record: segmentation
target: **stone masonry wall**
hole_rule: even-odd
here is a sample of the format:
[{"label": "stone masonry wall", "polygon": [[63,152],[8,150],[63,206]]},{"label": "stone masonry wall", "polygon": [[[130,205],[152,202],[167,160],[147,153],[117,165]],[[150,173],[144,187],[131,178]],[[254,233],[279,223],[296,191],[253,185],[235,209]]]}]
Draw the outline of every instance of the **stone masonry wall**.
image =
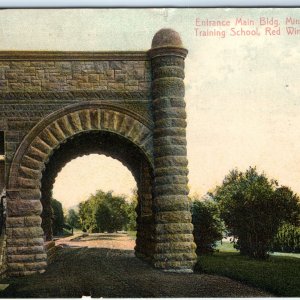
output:
[{"label": "stone masonry wall", "polygon": [[88,90],[144,91],[149,89],[149,84],[150,80],[148,71],[149,66],[147,61],[2,61],[0,64],[0,84],[1,92],[26,92],[57,91]]},{"label": "stone masonry wall", "polygon": [[140,114],[151,121],[150,102],[150,92],[151,78],[149,62],[146,55],[141,53],[135,54],[123,54],[112,59],[109,55],[101,54],[101,57],[90,57],[84,53],[74,59],[65,55],[56,55],[44,57],[38,57],[40,53],[25,53],[24,58],[21,54],[16,55],[16,61],[13,56],[8,59],[0,55],[0,131],[5,131],[6,174],[7,173],[14,154],[23,138],[36,123],[49,114],[66,106],[79,102],[93,100],[109,101]]}]

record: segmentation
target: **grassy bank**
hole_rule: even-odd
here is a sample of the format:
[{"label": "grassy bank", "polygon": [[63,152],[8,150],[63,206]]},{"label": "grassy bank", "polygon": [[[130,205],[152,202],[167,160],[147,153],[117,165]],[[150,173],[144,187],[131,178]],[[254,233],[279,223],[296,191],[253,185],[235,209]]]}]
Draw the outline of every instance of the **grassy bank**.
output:
[{"label": "grassy bank", "polygon": [[211,255],[200,256],[195,271],[205,273],[222,275],[262,289],[270,292],[277,296],[296,297],[300,297],[300,261],[298,258],[288,257],[279,257],[273,256],[265,261],[260,261],[241,256],[237,253],[226,252],[222,252]]}]

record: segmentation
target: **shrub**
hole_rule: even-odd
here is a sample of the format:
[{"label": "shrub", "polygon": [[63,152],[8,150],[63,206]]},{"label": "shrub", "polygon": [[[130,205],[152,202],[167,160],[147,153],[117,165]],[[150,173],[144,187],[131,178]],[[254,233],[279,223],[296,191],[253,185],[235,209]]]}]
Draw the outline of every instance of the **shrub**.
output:
[{"label": "shrub", "polygon": [[220,205],[221,216],[224,220],[229,231],[238,241],[236,246],[240,250],[241,254],[245,254],[255,258],[263,259],[267,257],[273,240],[279,228],[283,222],[292,219],[296,219],[299,214],[299,197],[286,187],[278,187],[278,183],[274,180],[270,180],[263,174],[258,174],[255,168],[250,168],[244,173],[237,170],[232,170],[225,178],[222,185],[216,188],[212,196]]},{"label": "shrub", "polygon": [[52,218],[52,230],[54,235],[58,235],[62,233],[63,231],[64,221],[64,217],[62,205],[58,200],[52,198],[51,200]]},{"label": "shrub", "polygon": [[222,239],[224,227],[223,223],[220,218],[220,213],[217,204],[210,200],[198,201],[200,200],[194,200],[191,207],[192,215],[192,222],[194,226],[194,232],[193,230],[194,238],[195,242],[197,246],[196,252],[198,255],[204,253],[212,252],[216,246],[216,242]]},{"label": "shrub", "polygon": [[287,252],[300,253],[300,227],[294,225],[289,223],[285,223],[279,228],[278,233],[277,233],[273,242],[272,249],[272,251],[281,252]]}]

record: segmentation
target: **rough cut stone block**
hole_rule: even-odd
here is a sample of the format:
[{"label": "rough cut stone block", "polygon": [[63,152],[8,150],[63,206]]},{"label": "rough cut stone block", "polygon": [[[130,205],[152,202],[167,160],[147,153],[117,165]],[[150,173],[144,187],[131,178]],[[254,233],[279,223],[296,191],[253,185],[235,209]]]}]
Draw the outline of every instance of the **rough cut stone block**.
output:
[{"label": "rough cut stone block", "polygon": [[45,252],[45,251],[43,246],[29,246],[25,247],[8,247],[7,252],[8,255],[13,255],[20,254],[18,255],[29,254],[44,254]]},{"label": "rough cut stone block", "polygon": [[20,227],[24,226],[24,217],[8,217],[6,220],[6,228]]},{"label": "rough cut stone block", "polygon": [[43,231],[41,227],[22,227],[18,228],[9,228],[7,232],[7,236],[10,238],[33,238],[42,237],[43,235]]},{"label": "rough cut stone block", "polygon": [[165,234],[177,234],[175,233],[182,234],[191,234],[193,230],[193,225],[190,223],[173,223],[169,224],[156,224],[156,233],[164,235]]},{"label": "rough cut stone block", "polygon": [[22,237],[18,238],[11,236],[11,233],[7,238],[7,243],[8,247],[16,247],[39,246],[43,246],[44,244],[44,240],[42,237],[38,238],[24,238]]},{"label": "rough cut stone block", "polygon": [[26,216],[40,215],[42,212],[42,205],[40,201],[38,200],[20,200],[16,201],[12,201],[8,202],[7,207],[7,213],[9,217]]},{"label": "rough cut stone block", "polygon": [[167,223],[165,224],[172,223],[191,223],[191,215],[189,211],[163,211],[165,212],[160,212],[156,213],[155,220],[158,223]]}]

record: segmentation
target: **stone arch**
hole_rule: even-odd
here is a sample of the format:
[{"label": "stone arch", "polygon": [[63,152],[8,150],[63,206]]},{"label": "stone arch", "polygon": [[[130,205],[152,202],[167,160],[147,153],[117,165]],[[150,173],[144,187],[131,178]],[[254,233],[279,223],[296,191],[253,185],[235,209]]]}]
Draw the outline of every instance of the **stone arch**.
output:
[{"label": "stone arch", "polygon": [[152,126],[150,122],[138,115],[126,109],[114,105],[90,101],[87,103],[73,105],[51,114],[36,125],[25,138],[19,147],[12,162],[8,184],[8,189],[21,188],[35,188],[39,186],[40,176],[45,164],[55,149],[62,143],[72,136],[87,131],[99,130],[113,132],[130,140],[142,150],[151,164],[153,164],[152,151],[153,146],[152,137]]},{"label": "stone arch", "polygon": [[[73,105],[51,114],[35,126],[24,139],[17,151],[13,160],[9,177],[7,194],[8,198],[8,219],[7,224],[8,246],[9,251],[8,256],[8,267],[12,275],[27,274],[44,270],[46,266],[46,255],[43,247],[44,239],[44,232],[41,227],[41,215],[43,211],[41,192],[43,175],[52,156],[72,140],[81,136],[100,133],[113,137],[121,144],[126,142],[131,147],[138,149],[136,153],[140,153],[142,162],[138,165],[140,169],[139,186],[139,204],[137,209],[138,215],[138,231],[136,243],[136,252],[144,256],[151,256],[151,231],[153,227],[152,206],[152,181],[151,177],[153,173],[152,144],[152,124],[140,116],[117,106],[91,101],[87,103]],[[112,155],[126,165],[126,154],[113,153]],[[133,168],[130,169],[136,179],[139,170]],[[58,169],[64,165],[68,161],[62,161]],[[24,260],[21,265],[17,263],[18,259]],[[78,153],[80,155],[84,153],[84,149]],[[22,248],[22,254],[17,253]],[[108,149],[105,154],[110,154]],[[147,205],[141,204],[147,201]]]},{"label": "stone arch", "polygon": [[[42,219],[42,227],[44,231],[44,237],[48,240],[52,240],[51,219],[52,213],[50,203],[51,193],[55,179],[59,171],[71,160],[80,156],[91,154],[102,154],[116,159],[129,169],[135,179],[138,190],[138,206],[136,210],[138,217],[137,221],[138,231],[136,242],[136,248],[137,252],[146,254],[146,251],[150,256],[148,244],[144,242],[151,240],[149,235],[151,231],[149,227],[153,222],[152,205],[152,199],[153,169],[148,160],[138,147],[130,141],[119,135],[106,131],[90,131],[75,135],[54,151],[42,174],[41,187],[41,201],[43,206]],[[106,172],[110,170],[103,170]]]}]

